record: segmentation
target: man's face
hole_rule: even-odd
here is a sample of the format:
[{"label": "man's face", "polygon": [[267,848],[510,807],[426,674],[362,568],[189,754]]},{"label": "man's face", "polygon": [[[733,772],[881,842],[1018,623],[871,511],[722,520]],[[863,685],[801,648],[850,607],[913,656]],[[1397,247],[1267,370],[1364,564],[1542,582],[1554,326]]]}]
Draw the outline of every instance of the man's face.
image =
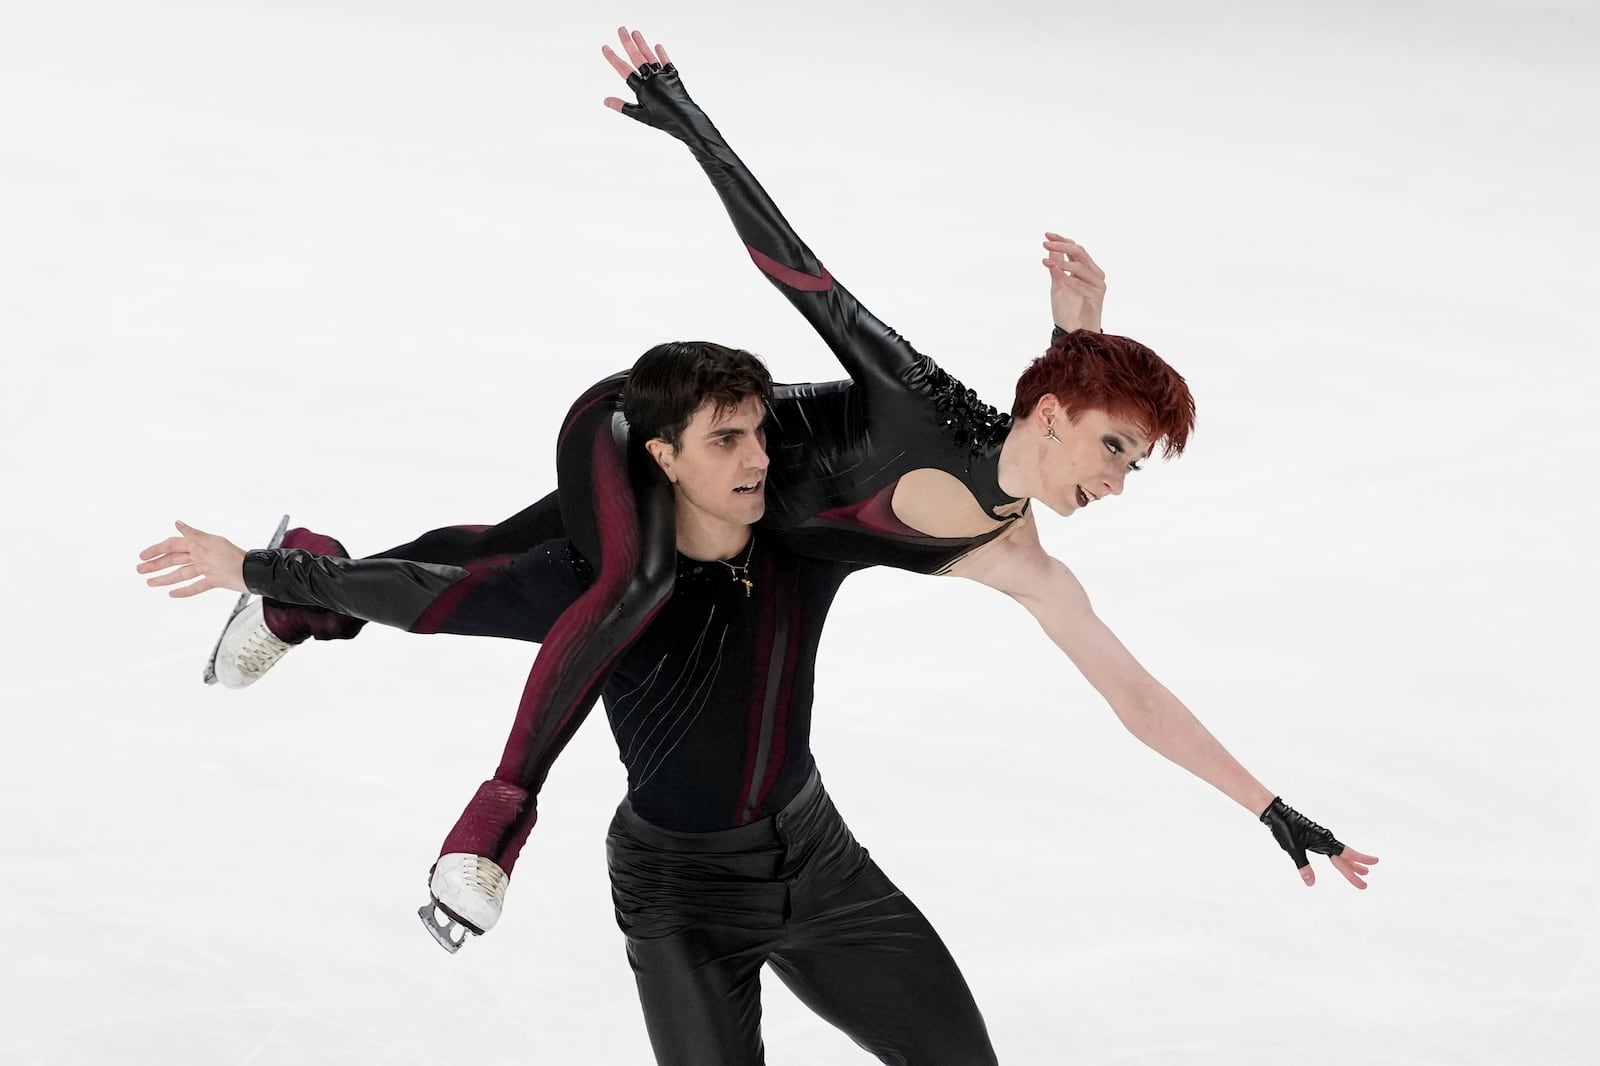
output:
[{"label": "man's face", "polygon": [[[1121,494],[1128,472],[1139,469],[1138,461],[1149,456],[1154,444],[1132,423],[1097,409],[1086,409],[1072,419],[1058,406],[1053,406],[1053,414],[1046,420],[1060,442],[1047,441],[1043,454],[1041,481],[1046,495],[1040,501],[1058,514],[1069,515],[1097,500]],[[1054,405],[1054,397],[1046,397],[1047,401]]]},{"label": "man's face", "polygon": [[709,400],[696,410],[682,435],[677,452],[663,442],[652,440],[650,449],[675,485],[679,517],[748,526],[761,519],[765,509],[766,470],[768,465],[763,424],[767,411],[759,398],[751,396],[733,408],[720,411]]}]

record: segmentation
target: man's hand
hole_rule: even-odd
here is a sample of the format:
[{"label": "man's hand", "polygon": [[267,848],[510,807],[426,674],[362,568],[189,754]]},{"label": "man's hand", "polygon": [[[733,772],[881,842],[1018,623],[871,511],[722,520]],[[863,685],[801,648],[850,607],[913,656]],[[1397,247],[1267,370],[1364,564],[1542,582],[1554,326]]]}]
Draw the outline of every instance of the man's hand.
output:
[{"label": "man's hand", "polygon": [[[671,62],[663,46],[657,45],[652,48],[639,31],[630,31],[625,27],[619,27],[618,34],[627,58],[623,59],[608,45],[602,47],[602,54],[623,79],[627,80],[642,71],[652,71],[669,66]],[[630,105],[618,97],[608,97],[603,101],[607,107],[626,114],[637,105]]]},{"label": "man's hand", "polygon": [[169,591],[168,596],[181,598],[220,588],[242,593],[247,592],[243,577],[244,550],[219,536],[201,531],[178,521],[175,525],[180,534],[146,548],[140,554],[139,574],[157,574],[147,579],[148,586],[159,587],[191,582]]},{"label": "man's hand", "polygon": [[1101,317],[1106,289],[1105,274],[1080,245],[1055,233],[1047,232],[1043,244],[1048,254],[1042,261],[1051,276],[1051,308],[1055,325],[1068,332],[1079,329],[1101,331]]},{"label": "man's hand", "polygon": [[1357,889],[1368,887],[1363,877],[1369,874],[1369,867],[1379,861],[1376,857],[1363,854],[1346,847],[1327,830],[1287,805],[1279,798],[1275,798],[1259,818],[1272,832],[1274,837],[1295,863],[1305,884],[1309,887],[1315,883],[1315,873],[1309,862],[1307,851],[1327,855],[1336,869]]}]

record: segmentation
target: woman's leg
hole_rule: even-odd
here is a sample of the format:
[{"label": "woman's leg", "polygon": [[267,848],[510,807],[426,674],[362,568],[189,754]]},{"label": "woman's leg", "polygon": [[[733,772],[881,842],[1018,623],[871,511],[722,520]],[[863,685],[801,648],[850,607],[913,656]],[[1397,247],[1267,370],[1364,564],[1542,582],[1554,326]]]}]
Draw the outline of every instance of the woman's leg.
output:
[{"label": "woman's leg", "polygon": [[[623,380],[615,377],[591,389],[571,410],[558,443],[558,485],[567,536],[593,568],[593,583],[550,627],[528,678],[500,764],[492,778],[482,784],[441,847],[441,854],[487,857],[509,875],[537,817],[536,797],[551,764],[589,711],[616,662],[669,597],[676,574],[673,488],[639,442],[630,442],[615,401]],[[434,896],[449,909],[449,902],[440,895],[437,875]]]},{"label": "woman's leg", "polygon": [[[447,565],[466,566],[523,554],[544,543],[566,536],[558,494],[553,492],[517,514],[494,526],[470,525],[446,527],[431,531],[406,544],[369,557]],[[293,604],[270,599],[263,602],[263,619],[274,636],[292,645],[308,639],[326,640],[351,639],[367,624],[362,620],[316,607]],[[348,553],[338,540],[302,527],[287,532],[282,548],[306,550],[319,555],[348,558]]]}]

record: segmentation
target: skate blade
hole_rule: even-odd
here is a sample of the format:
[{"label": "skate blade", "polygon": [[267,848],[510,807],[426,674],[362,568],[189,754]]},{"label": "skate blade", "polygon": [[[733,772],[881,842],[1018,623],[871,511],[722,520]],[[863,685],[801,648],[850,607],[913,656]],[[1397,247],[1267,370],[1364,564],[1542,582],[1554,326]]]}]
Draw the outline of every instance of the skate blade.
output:
[{"label": "skate blade", "polygon": [[[247,592],[241,595],[225,620],[205,665],[202,677],[203,683],[209,686],[218,683],[215,667],[216,661],[224,635],[229,625],[248,604],[252,594]],[[266,547],[270,550],[280,547],[286,532],[290,516],[285,514],[281,519],[272,537]]]},{"label": "skate blade", "polygon": [[418,909],[418,916],[429,933],[446,951],[455,954],[470,936],[481,935],[481,931],[460,919],[436,899],[431,900]]}]

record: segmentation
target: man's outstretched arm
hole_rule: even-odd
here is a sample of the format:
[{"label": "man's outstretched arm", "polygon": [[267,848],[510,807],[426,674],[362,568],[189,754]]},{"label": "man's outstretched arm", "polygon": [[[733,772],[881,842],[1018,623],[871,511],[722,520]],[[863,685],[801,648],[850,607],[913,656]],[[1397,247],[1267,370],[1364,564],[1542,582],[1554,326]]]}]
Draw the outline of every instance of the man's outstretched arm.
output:
[{"label": "man's outstretched arm", "polygon": [[578,565],[564,541],[543,545],[523,555],[459,567],[389,559],[353,559],[318,555],[298,550],[247,551],[222,537],[178,522],[178,534],[143,550],[137,569],[152,587],[169,587],[169,596],[183,598],[216,589],[253,593],[284,602],[314,606],[412,632],[444,632],[543,642],[556,618],[584,592]]}]

